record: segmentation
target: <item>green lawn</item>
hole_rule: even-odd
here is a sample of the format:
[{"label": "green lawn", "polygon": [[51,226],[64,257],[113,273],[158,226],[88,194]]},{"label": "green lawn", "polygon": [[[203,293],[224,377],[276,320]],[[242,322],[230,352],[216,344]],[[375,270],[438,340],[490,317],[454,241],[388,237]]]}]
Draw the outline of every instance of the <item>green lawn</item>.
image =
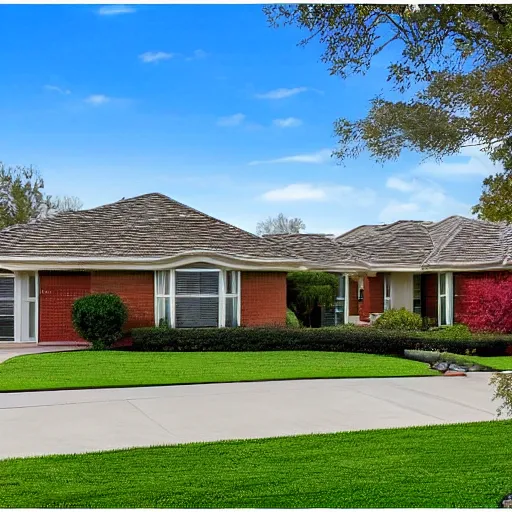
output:
[{"label": "green lawn", "polygon": [[469,358],[476,363],[482,365],[498,370],[512,370],[512,356],[491,357],[487,357],[469,356]]},{"label": "green lawn", "polygon": [[227,352],[161,353],[106,351],[80,351],[20,356],[0,364],[0,391],[71,388],[157,385],[172,384],[310,378],[412,376],[437,375],[426,364],[393,357],[351,353],[291,351],[283,352]]},{"label": "green lawn", "polygon": [[238,508],[338,508],[466,507],[495,508],[504,495],[512,492],[512,421],[494,422],[291,437],[260,440],[222,442],[135,449],[80,455],[6,460],[0,462],[0,507],[70,507],[91,508],[95,507]]}]

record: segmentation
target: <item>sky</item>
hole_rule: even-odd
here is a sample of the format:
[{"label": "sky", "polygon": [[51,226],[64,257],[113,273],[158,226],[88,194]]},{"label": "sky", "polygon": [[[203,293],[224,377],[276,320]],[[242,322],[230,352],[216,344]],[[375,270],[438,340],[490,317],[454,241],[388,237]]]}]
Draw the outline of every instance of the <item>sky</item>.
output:
[{"label": "sky", "polygon": [[339,234],[361,224],[375,224],[403,219],[439,220],[453,214],[468,215],[480,196],[482,179],[497,170],[475,147],[439,163],[425,160],[423,155],[406,153],[396,161],[378,165],[366,153],[341,165],[330,156],[336,144],[332,126],[337,117],[364,118],[371,98],[379,94],[392,99],[386,80],[386,59],[382,57],[367,75],[342,79],[329,74],[327,65],[320,61],[322,47],[317,43],[297,46],[304,34],[293,28],[271,29],[259,5],[143,5],[139,6],[57,5],[50,6],[0,5],[0,18],[2,78],[0,82],[0,161],[7,165],[32,165],[40,170],[47,194],[78,196],[87,208],[146,193],[158,192],[254,233],[257,222],[279,213],[304,219],[307,232]]}]

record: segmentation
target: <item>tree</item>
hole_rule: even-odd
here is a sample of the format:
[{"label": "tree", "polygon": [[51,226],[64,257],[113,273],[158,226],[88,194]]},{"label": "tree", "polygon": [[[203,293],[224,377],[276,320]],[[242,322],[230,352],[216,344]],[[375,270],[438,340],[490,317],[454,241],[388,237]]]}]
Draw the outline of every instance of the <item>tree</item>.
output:
[{"label": "tree", "polygon": [[288,218],[281,213],[276,217],[272,218],[272,217],[258,223],[256,227],[256,231],[258,235],[269,234],[287,234],[285,233],[297,234],[306,228],[304,222],[299,218]]},{"label": "tree", "polygon": [[395,159],[406,149],[420,152],[437,159],[457,153],[463,147],[477,145],[495,161],[504,161],[512,159],[512,6],[491,4],[475,5],[446,4],[432,5],[271,5],[263,8],[272,26],[291,25],[303,29],[308,33],[301,45],[316,39],[324,46],[322,61],[328,64],[331,74],[347,77],[351,74],[365,74],[380,54],[394,48],[387,76],[393,90],[401,95],[397,102],[378,97],[372,100],[366,117],[354,120],[342,118],[335,122],[335,132],[340,142],[334,154],[341,160],[359,155],[365,149],[378,161]]},{"label": "tree", "polygon": [[58,212],[77,211],[83,209],[83,203],[78,197],[74,196],[64,196],[60,197],[58,196],[51,199],[52,207],[54,209]]},{"label": "tree", "polygon": [[0,229],[13,225],[27,222],[46,216],[51,207],[51,202],[49,197],[45,196],[43,192],[44,184],[43,180],[37,171],[31,167],[25,167],[21,166],[13,167],[7,167],[0,161]]},{"label": "tree", "polygon": [[477,215],[480,219],[492,221],[505,221],[512,224],[512,170],[507,170],[504,172],[495,174],[484,179],[483,184],[483,191],[480,197],[479,203],[472,208],[472,212]]},{"label": "tree", "polygon": [[316,307],[320,306],[329,307],[334,305],[338,291],[338,278],[333,274],[324,272],[308,271],[298,271],[294,272],[290,272],[287,277],[288,285],[288,299],[290,303],[290,307],[304,324],[310,327],[312,323],[311,315]]}]

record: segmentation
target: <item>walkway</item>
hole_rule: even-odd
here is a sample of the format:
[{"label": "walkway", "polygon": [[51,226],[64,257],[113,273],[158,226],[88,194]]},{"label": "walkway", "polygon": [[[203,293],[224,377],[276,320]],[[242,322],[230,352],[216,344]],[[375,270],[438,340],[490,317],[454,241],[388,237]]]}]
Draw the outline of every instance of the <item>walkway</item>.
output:
[{"label": "walkway", "polygon": [[33,344],[33,347],[29,347],[24,344],[17,344],[23,346],[16,347],[14,343],[7,347],[7,346],[0,344],[0,363],[17,356],[53,352],[71,351],[82,350],[88,347],[80,346],[66,346],[52,345],[44,346]]},{"label": "walkway", "polygon": [[152,445],[240,438],[255,438],[301,434],[490,420],[495,417],[496,404],[491,401],[492,390],[488,385],[489,374],[471,374],[467,377],[438,377],[370,379],[314,380],[111,389],[0,394],[0,458],[38,454],[69,453]]}]

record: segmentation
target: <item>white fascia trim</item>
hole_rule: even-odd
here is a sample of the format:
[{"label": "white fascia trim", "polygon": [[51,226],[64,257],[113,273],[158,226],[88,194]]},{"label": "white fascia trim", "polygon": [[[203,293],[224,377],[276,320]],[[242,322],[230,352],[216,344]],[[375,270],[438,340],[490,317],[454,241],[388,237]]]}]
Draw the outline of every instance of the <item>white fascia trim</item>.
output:
[{"label": "white fascia trim", "polygon": [[26,257],[19,257],[0,260],[0,267],[14,271],[25,270],[29,271],[46,270],[167,270],[195,263],[206,263],[234,270],[270,270],[274,271],[307,270],[306,262],[299,260],[276,260],[241,258],[201,252],[186,255],[182,254],[171,258],[132,258],[128,257],[118,258],[54,258],[44,257],[40,258]]}]

